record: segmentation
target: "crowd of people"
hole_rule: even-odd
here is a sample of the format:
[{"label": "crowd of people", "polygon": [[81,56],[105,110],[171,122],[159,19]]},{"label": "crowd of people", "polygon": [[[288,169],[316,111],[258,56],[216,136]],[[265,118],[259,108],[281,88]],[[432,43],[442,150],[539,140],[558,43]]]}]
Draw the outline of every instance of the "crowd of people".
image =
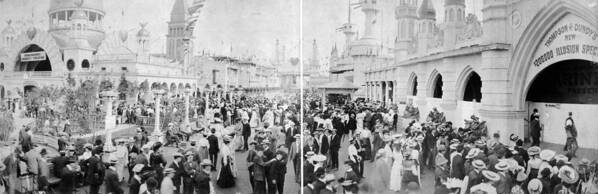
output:
[{"label": "crowd of people", "polygon": [[[598,176],[597,161],[591,161],[585,158],[576,158],[576,131],[571,112],[566,119],[563,132],[568,137],[563,155],[549,149],[540,149],[538,139],[532,133],[532,145],[525,144],[523,139],[514,134],[509,135],[509,141],[501,141],[500,133],[490,133],[485,122],[475,115],[465,121],[465,126],[457,127],[435,108],[421,121],[417,107],[408,104],[400,115],[397,106],[386,106],[382,103],[358,101],[342,104],[322,103],[317,96],[308,96],[305,111],[304,149],[303,182],[304,193],[397,193],[421,193],[422,187],[433,188],[434,193],[443,194],[451,193],[508,194],[598,193]],[[533,133],[543,129],[538,122],[539,113],[531,114]],[[427,172],[434,174],[434,182],[422,182],[422,175]],[[346,149],[346,157],[339,158],[339,149]],[[339,160],[343,167],[339,169]]]}]

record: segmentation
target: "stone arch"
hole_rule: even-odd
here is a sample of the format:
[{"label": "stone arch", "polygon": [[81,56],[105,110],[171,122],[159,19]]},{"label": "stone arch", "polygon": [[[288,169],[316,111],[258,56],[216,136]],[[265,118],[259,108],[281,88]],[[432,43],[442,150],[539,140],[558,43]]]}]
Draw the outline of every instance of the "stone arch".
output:
[{"label": "stone arch", "polygon": [[418,88],[418,77],[415,72],[412,72],[409,77],[408,80],[408,85],[406,91],[406,95],[409,96],[417,96],[418,91],[417,86]]},{"label": "stone arch", "polygon": [[176,93],[177,91],[177,87],[176,83],[172,82],[170,85],[169,90],[171,92]]},{"label": "stone arch", "polygon": [[161,89],[161,87],[162,87],[160,83],[156,82],[153,82],[151,85],[150,89]]},{"label": "stone arch", "polygon": [[[427,97],[436,97],[440,96],[441,99],[442,97],[442,85],[440,85],[440,88],[437,88],[438,86],[438,81],[442,82],[442,76],[438,70],[434,69],[429,76],[427,82]],[[439,96],[438,93],[438,89],[440,90]]]},{"label": "stone arch", "polygon": [[455,96],[457,100],[463,100],[467,85],[472,77],[477,75],[481,78],[480,74],[472,67],[468,65],[461,71],[461,72],[458,76],[456,82],[456,89]]},{"label": "stone arch", "polygon": [[167,93],[169,91],[169,87],[167,83],[165,82],[164,82],[160,85],[161,89],[162,89],[166,91]]},{"label": "stone arch", "polygon": [[[18,36],[17,37],[9,49],[7,49],[8,53],[9,59],[16,59],[21,56],[19,56],[22,49],[28,46],[33,44],[37,45],[45,51],[50,62],[52,66],[52,71],[65,72],[66,68],[62,59],[62,55],[60,52],[60,48],[55,41],[55,39],[48,33],[39,29],[35,29],[34,36],[30,39],[27,33],[23,33]],[[12,72],[16,70],[14,65],[7,65],[7,71]]]},{"label": "stone arch", "polygon": [[529,87],[525,83],[528,78],[528,75],[535,52],[541,44],[542,39],[537,37],[544,37],[553,27],[561,19],[568,14],[572,14],[591,24],[598,20],[597,16],[593,12],[585,6],[580,4],[575,1],[561,0],[555,0],[550,2],[539,11],[537,13],[530,22],[526,29],[522,32],[522,36],[519,38],[517,46],[514,48],[508,72],[509,88],[512,94],[513,100],[511,100],[514,104],[511,105],[518,110],[525,110],[525,104],[526,94]]}]

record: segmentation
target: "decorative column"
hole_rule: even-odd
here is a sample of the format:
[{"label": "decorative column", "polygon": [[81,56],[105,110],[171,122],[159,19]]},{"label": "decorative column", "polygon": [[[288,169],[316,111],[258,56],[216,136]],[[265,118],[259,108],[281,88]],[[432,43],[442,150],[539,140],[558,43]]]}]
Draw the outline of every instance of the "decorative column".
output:
[{"label": "decorative column", "polygon": [[111,130],[116,128],[116,116],[112,114],[112,105],[113,101],[117,95],[114,91],[105,91],[101,93],[101,97],[104,101],[105,103],[104,105],[106,113],[105,120],[105,141],[104,146],[103,148],[104,152],[111,152],[115,151],[115,147],[112,143],[112,139]]},{"label": "decorative column", "polygon": [[189,125],[189,115],[190,97],[191,89],[189,88],[185,88],[184,92],[185,94],[185,116],[184,121],[185,125]]},{"label": "decorative column", "polygon": [[160,128],[160,112],[161,98],[164,93],[164,90],[160,89],[154,89],[153,92],[156,99],[155,102],[155,117],[154,130],[151,135],[153,139],[152,141],[160,141],[163,134]]},{"label": "decorative column", "polygon": [[368,82],[366,82],[366,86],[365,90],[366,96],[366,100],[368,100],[369,102],[370,98],[370,83]]}]

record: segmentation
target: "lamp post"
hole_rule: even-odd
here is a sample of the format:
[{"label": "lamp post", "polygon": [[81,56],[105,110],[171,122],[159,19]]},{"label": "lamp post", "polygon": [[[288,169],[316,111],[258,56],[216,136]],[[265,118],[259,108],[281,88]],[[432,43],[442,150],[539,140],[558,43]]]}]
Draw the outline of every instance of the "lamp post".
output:
[{"label": "lamp post", "polygon": [[105,120],[105,141],[103,149],[104,149],[104,152],[111,152],[115,151],[115,148],[113,144],[112,145],[112,140],[111,129],[114,129],[116,126],[116,119],[115,115],[112,114],[112,105],[113,101],[117,95],[114,91],[105,91],[100,94],[102,98],[105,102],[105,109],[106,113]]},{"label": "lamp post", "polygon": [[184,121],[185,125],[189,125],[189,114],[190,98],[191,88],[186,87],[184,91],[185,95],[185,116]]},{"label": "lamp post", "polygon": [[160,112],[161,98],[164,93],[164,90],[160,88],[154,88],[153,91],[153,93],[156,99],[155,102],[155,117],[154,130],[152,133],[152,138],[154,138],[153,141],[160,141],[160,140],[163,135],[163,134],[160,128]]}]

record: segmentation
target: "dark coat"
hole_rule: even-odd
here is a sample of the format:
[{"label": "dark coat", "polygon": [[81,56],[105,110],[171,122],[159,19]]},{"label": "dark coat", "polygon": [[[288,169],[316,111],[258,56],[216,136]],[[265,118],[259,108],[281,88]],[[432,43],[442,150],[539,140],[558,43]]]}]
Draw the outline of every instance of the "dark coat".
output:
[{"label": "dark coat", "polygon": [[326,185],[325,183],[319,180],[316,180],[313,184],[314,188],[313,191],[314,189],[314,194],[320,194],[321,191],[325,189]]},{"label": "dark coat", "polygon": [[337,134],[333,136],[331,136],[330,149],[330,151],[338,152],[340,150],[341,146],[341,136]]},{"label": "dark coat", "polygon": [[280,161],[276,160],[278,161],[275,161],[270,164],[269,174],[268,178],[269,176],[271,180],[276,180],[277,182],[282,181],[284,181],[284,179],[286,172],[286,163],[284,160]]},{"label": "dark coat", "polygon": [[76,182],[76,172],[68,169],[69,168],[65,167],[61,170],[60,176],[61,174],[61,180],[59,183],[57,190],[62,193],[72,193],[73,189],[75,188]]},{"label": "dark coat", "polygon": [[202,171],[198,171],[194,176],[193,180],[195,188],[196,193],[204,193],[209,194],[210,192],[210,175]]},{"label": "dark coat", "polygon": [[314,173],[314,165],[308,162],[305,162],[303,168],[303,180],[304,178],[303,186],[307,185],[307,184],[312,182],[315,180]]},{"label": "dark coat", "polygon": [[[318,149],[319,153],[326,155],[328,153],[329,147],[330,146],[328,140],[328,138],[324,135],[322,135],[322,139],[321,142],[314,141],[314,143]],[[318,153],[317,151],[316,153]]]},{"label": "dark coat", "polygon": [[465,176],[464,164],[464,160],[462,156],[461,155],[457,155],[455,156],[454,156],[453,160],[451,163],[451,169],[450,176],[456,178],[463,179]]},{"label": "dark coat", "polygon": [[137,180],[138,179],[132,178],[129,182],[129,192],[130,194],[139,193],[140,188],[141,184],[142,183]]},{"label": "dark coat", "polygon": [[105,192],[108,194],[123,194],[124,192],[120,187],[117,173],[113,170],[109,168],[106,170],[105,177],[105,188],[106,186]]},{"label": "dark coat", "polygon": [[85,169],[86,179],[86,183],[90,184],[91,185],[101,185],[104,179],[105,167],[103,163],[98,157],[94,155],[88,159],[83,163],[84,165],[83,169]]},{"label": "dark coat", "polygon": [[[181,161],[179,164],[175,164],[175,162],[172,162],[169,166],[169,168],[171,168],[175,170],[175,173],[172,179],[175,186],[180,186],[181,184],[182,179],[186,174],[186,172],[183,164]],[[179,189],[178,187],[177,189]]]},{"label": "dark coat", "polygon": [[245,136],[251,136],[251,128],[249,124],[250,123],[244,123],[242,126],[242,135]]},{"label": "dark coat", "polygon": [[208,136],[208,139],[207,137],[209,144],[209,152],[211,153],[215,153],[219,152],[218,139],[215,135],[211,134],[213,135]]},{"label": "dark coat", "polygon": [[63,168],[66,167],[66,162],[67,164],[68,158],[65,156],[59,156],[55,158],[50,162],[53,164],[53,172],[50,172],[54,174],[54,176],[55,176],[59,178],[61,177],[61,173]]}]

